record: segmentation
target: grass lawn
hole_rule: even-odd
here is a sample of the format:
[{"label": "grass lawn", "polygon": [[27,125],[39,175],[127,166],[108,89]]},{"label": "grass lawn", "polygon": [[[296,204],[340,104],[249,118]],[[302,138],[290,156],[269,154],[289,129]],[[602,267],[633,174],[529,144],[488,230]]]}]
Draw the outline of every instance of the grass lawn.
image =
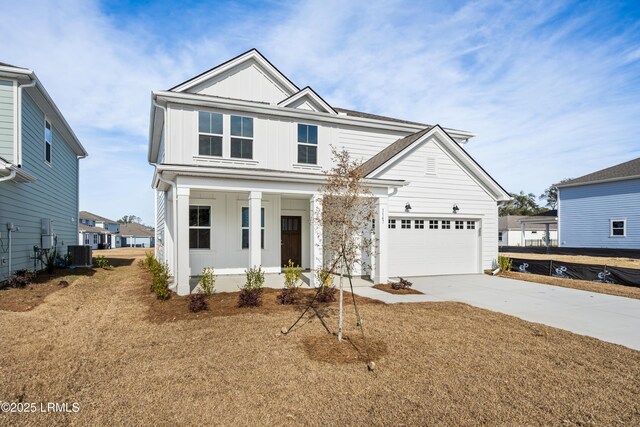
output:
[{"label": "grass lawn", "polygon": [[[540,275],[530,274],[525,274],[511,271],[513,272],[501,273],[500,276],[521,280],[583,290],[600,293],[640,299],[640,287],[628,286],[614,284],[600,283],[582,280],[566,279]],[[567,255],[506,253],[501,252],[500,255],[516,258],[525,259],[555,260],[574,263],[593,264],[605,265],[640,269],[640,259],[598,257],[586,256],[571,256]]]},{"label": "grass lawn", "polygon": [[[0,311],[0,401],[47,402],[79,402],[79,413],[0,414],[0,425],[306,425],[640,425],[640,352],[458,303],[431,303],[388,305],[359,300],[370,349],[377,359],[375,372],[366,371],[363,342],[359,340],[351,307],[346,315],[346,335],[354,340],[338,346],[317,318],[305,319],[301,327],[286,336],[279,332],[301,314],[300,306],[278,306],[269,301],[276,295],[267,291],[264,309],[234,309],[233,294],[220,294],[211,299],[211,313],[187,314],[186,299],[175,297],[163,305],[149,296],[148,276],[137,267],[136,260],[144,251],[114,250],[108,254],[121,257],[113,271],[97,270],[94,275],[78,278],[69,286],[48,295],[42,303],[25,312]],[[316,307],[329,327],[334,328],[337,322],[336,303]]]}]

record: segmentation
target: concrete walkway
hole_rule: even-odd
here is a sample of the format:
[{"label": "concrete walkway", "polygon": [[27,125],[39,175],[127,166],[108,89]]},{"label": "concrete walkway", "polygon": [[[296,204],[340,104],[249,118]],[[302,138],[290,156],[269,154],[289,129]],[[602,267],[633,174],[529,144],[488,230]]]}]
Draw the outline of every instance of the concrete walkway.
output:
[{"label": "concrete walkway", "polygon": [[528,321],[544,324],[606,341],[623,345],[636,350],[640,350],[640,300],[504,278],[493,277],[486,275],[459,275],[449,276],[416,277],[411,279],[414,289],[421,291],[425,295],[395,295],[366,286],[358,286],[353,290],[356,294],[390,303],[453,301],[462,302],[478,307],[515,316]]}]

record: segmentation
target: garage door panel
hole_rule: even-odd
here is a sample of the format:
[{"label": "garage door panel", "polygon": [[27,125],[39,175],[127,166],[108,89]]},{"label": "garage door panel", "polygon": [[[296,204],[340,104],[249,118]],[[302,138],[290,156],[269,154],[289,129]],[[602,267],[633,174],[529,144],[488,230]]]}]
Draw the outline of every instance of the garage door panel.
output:
[{"label": "garage door panel", "polygon": [[[454,229],[454,220],[451,220],[451,229],[429,229],[427,224],[425,229],[407,229],[397,228],[388,230],[389,247],[388,267],[390,277],[405,276],[438,275],[454,274],[477,273],[479,256],[478,229],[467,229],[465,220],[465,229]],[[414,227],[414,221],[410,226]]]}]

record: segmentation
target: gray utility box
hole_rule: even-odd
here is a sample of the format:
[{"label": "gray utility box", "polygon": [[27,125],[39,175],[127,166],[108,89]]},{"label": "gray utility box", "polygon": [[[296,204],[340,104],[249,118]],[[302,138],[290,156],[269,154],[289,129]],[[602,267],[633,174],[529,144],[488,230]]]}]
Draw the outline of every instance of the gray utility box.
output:
[{"label": "gray utility box", "polygon": [[52,220],[43,218],[41,221],[41,249],[49,250],[53,248],[53,242],[54,238],[52,230]]}]

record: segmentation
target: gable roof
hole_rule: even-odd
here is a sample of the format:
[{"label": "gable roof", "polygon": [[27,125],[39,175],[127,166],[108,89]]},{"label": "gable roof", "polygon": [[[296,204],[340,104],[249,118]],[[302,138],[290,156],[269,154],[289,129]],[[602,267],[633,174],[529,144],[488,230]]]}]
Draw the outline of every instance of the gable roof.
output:
[{"label": "gable roof", "polygon": [[79,214],[79,218],[82,219],[86,219],[94,221],[98,221],[108,223],[117,224],[117,221],[114,221],[110,219],[96,215],[87,211],[80,211]]},{"label": "gable roof", "polygon": [[365,118],[384,121],[406,124],[423,126],[424,127],[432,127],[430,125],[423,123],[394,118],[386,116],[363,112],[342,108],[335,107],[334,109],[338,112],[348,116],[355,117]]},{"label": "gable roof", "polygon": [[[526,223],[525,230],[530,231],[536,231],[545,230],[546,228],[544,223],[540,223],[534,222],[530,223],[526,220],[535,220],[539,215],[533,216],[511,215],[507,215],[503,216],[500,216],[498,222],[498,230],[521,230],[522,222]],[[550,223],[550,230],[557,231],[557,223]]]},{"label": "gable roof", "polygon": [[146,237],[155,237],[155,232],[154,228],[148,227],[142,224],[136,223],[129,223],[125,224],[120,224],[120,235],[123,236]]},{"label": "gable roof", "polygon": [[301,90],[282,73],[265,57],[256,49],[253,48],[237,56],[200,74],[177,85],[169,89],[169,91],[182,92],[194,87],[245,62],[253,59],[258,63],[279,83],[288,91],[291,95]]},{"label": "gable roof", "polygon": [[314,103],[316,107],[320,107],[319,110],[323,110],[328,113],[334,114],[338,114],[336,110],[330,105],[308,85],[305,88],[285,99],[281,101],[277,104],[278,106],[287,107],[300,100],[306,97],[313,105]]},{"label": "gable roof", "polygon": [[481,167],[440,125],[436,124],[436,126],[428,127],[412,134],[399,139],[382,150],[360,166],[360,170],[364,177],[373,177],[384,165],[388,164],[393,160],[416,144],[430,137],[438,135],[440,138],[438,140],[444,143],[452,155],[464,165],[472,176],[476,177],[479,181],[494,197],[498,201],[505,201],[511,198],[508,192]]},{"label": "gable roof", "polygon": [[591,173],[578,178],[567,181],[562,183],[556,184],[557,188],[586,184],[593,184],[601,182],[614,181],[640,178],[640,157],[632,160]]},{"label": "gable roof", "polygon": [[79,230],[82,232],[88,233],[109,234],[114,234],[113,232],[107,229],[99,227],[94,227],[84,224],[80,223],[79,226]]}]

